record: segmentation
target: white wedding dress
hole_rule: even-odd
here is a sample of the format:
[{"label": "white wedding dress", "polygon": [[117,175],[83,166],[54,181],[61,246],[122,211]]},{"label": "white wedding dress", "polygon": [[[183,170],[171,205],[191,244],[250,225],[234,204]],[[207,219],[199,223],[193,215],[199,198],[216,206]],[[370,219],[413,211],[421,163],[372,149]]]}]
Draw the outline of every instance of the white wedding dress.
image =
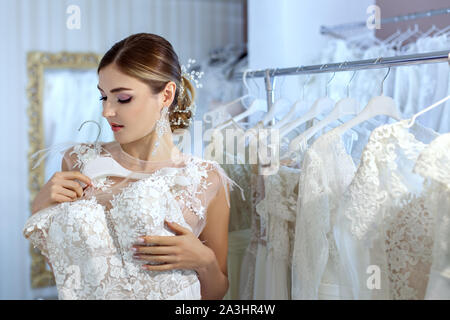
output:
[{"label": "white wedding dress", "polygon": [[352,140],[353,136],[352,131],[348,131],[342,137],[332,132],[328,132],[321,136],[306,150],[302,163],[299,179],[294,246],[293,250],[292,273],[292,299],[339,299],[340,295],[338,287],[338,274],[336,268],[338,259],[335,241],[332,232],[332,227],[335,222],[335,213],[340,195],[350,183],[356,170],[352,158],[346,151],[353,145]]},{"label": "white wedding dress", "polygon": [[362,155],[362,159],[354,178],[340,200],[336,215],[337,219],[334,232],[340,260],[339,269],[340,289],[343,294],[355,299],[424,299],[431,264],[433,241],[434,217],[427,205],[423,190],[423,178],[413,172],[413,168],[419,155],[437,134],[416,124],[410,129],[404,128],[407,120],[376,128],[372,133]]},{"label": "white wedding dress", "polygon": [[429,279],[425,296],[425,299],[443,299],[450,300],[450,152],[450,132],[436,138],[420,155],[413,170],[425,178],[424,185],[424,196],[431,215],[435,217],[434,241],[434,245],[432,253],[432,262]]},{"label": "white wedding dress", "polygon": [[[131,247],[141,235],[174,236],[173,231],[164,226],[164,219],[175,222],[190,230],[198,237],[206,224],[208,204],[215,196],[221,187],[234,183],[216,162],[202,159],[195,156],[184,154],[182,160],[171,164],[161,163],[159,167],[154,166],[145,179],[124,183],[122,187],[115,188],[125,180],[112,177],[92,180],[94,186],[86,189],[86,196],[76,201],[54,204],[33,214],[26,222],[23,233],[42,253],[51,263],[57,286],[59,299],[201,299],[200,284],[197,273],[193,270],[148,271],[140,267],[148,262],[134,259]],[[71,152],[66,152],[65,156],[72,164],[69,168],[83,172],[86,165],[95,158],[110,156],[126,169],[139,171],[141,162],[122,150],[118,142],[114,141],[108,144],[80,144],[75,146]]]},{"label": "white wedding dress", "polygon": [[298,191],[298,184],[300,173],[300,169],[284,166],[280,166],[277,173],[270,175],[264,176],[265,191],[265,196],[256,206],[256,210],[264,226],[266,237],[265,255],[262,255],[257,263],[260,268],[263,263],[265,273],[260,281],[259,286],[264,282],[263,290],[255,290],[256,295],[254,299],[274,299],[287,300],[291,298],[291,273],[292,249],[294,237],[296,211],[296,206]]}]

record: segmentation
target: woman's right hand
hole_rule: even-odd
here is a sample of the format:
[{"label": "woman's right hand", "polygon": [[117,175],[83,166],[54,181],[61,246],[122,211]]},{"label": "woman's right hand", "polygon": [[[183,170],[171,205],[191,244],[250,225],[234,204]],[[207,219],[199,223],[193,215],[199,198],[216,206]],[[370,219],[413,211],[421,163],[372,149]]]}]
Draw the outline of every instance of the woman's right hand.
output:
[{"label": "woman's right hand", "polygon": [[80,181],[88,185],[86,186],[92,185],[90,178],[78,171],[61,171],[55,173],[41,189],[34,200],[33,203],[31,212],[33,214],[40,210],[48,207],[53,204],[71,201],[74,201],[83,196],[83,188],[79,181]]}]

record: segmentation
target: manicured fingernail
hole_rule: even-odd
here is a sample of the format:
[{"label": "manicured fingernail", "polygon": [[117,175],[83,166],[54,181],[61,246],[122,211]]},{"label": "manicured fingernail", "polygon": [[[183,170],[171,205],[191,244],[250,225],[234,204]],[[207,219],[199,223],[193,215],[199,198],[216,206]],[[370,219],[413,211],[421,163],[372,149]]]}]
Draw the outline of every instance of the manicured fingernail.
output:
[{"label": "manicured fingernail", "polygon": [[131,250],[135,252],[138,250],[134,247],[132,247]]},{"label": "manicured fingernail", "polygon": [[138,238],[137,241],[139,243],[144,243],[145,242],[143,238]]}]

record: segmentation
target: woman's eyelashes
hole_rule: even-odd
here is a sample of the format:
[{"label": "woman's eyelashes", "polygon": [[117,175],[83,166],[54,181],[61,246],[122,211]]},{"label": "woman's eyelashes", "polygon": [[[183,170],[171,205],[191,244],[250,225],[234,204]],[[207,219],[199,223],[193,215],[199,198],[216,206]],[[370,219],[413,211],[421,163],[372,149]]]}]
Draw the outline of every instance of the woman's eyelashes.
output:
[{"label": "woman's eyelashes", "polygon": [[[131,101],[132,97],[130,97],[126,99],[118,99],[118,102],[121,103],[127,103]],[[105,96],[101,96],[100,98],[101,102],[102,100],[106,101],[107,99],[107,97]]]}]

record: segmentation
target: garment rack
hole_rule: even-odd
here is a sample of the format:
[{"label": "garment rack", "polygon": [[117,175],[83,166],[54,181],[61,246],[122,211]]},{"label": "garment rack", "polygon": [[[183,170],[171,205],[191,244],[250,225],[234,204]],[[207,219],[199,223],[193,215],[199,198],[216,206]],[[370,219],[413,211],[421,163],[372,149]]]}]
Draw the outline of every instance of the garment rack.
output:
[{"label": "garment rack", "polygon": [[[381,25],[398,22],[412,20],[439,15],[446,14],[450,14],[450,8],[431,10],[423,12],[419,12],[408,14],[391,17],[381,19],[380,22]],[[325,35],[327,34],[332,35],[339,38],[343,38],[337,32],[348,30],[366,27],[366,21],[363,22],[347,23],[334,26],[331,27],[327,26],[320,26],[320,33]]]},{"label": "garment rack", "polygon": [[[450,64],[450,50],[424,53],[387,57],[381,57],[379,58],[327,64],[306,66],[275,69],[256,70],[247,72],[246,78],[253,78],[264,77],[267,96],[268,111],[270,110],[274,102],[274,77],[280,76],[311,74],[350,71],[368,69],[374,69],[412,65],[447,62]],[[241,72],[233,75],[232,80],[242,80],[245,73]],[[272,125],[275,123],[275,119],[272,119]]]}]

